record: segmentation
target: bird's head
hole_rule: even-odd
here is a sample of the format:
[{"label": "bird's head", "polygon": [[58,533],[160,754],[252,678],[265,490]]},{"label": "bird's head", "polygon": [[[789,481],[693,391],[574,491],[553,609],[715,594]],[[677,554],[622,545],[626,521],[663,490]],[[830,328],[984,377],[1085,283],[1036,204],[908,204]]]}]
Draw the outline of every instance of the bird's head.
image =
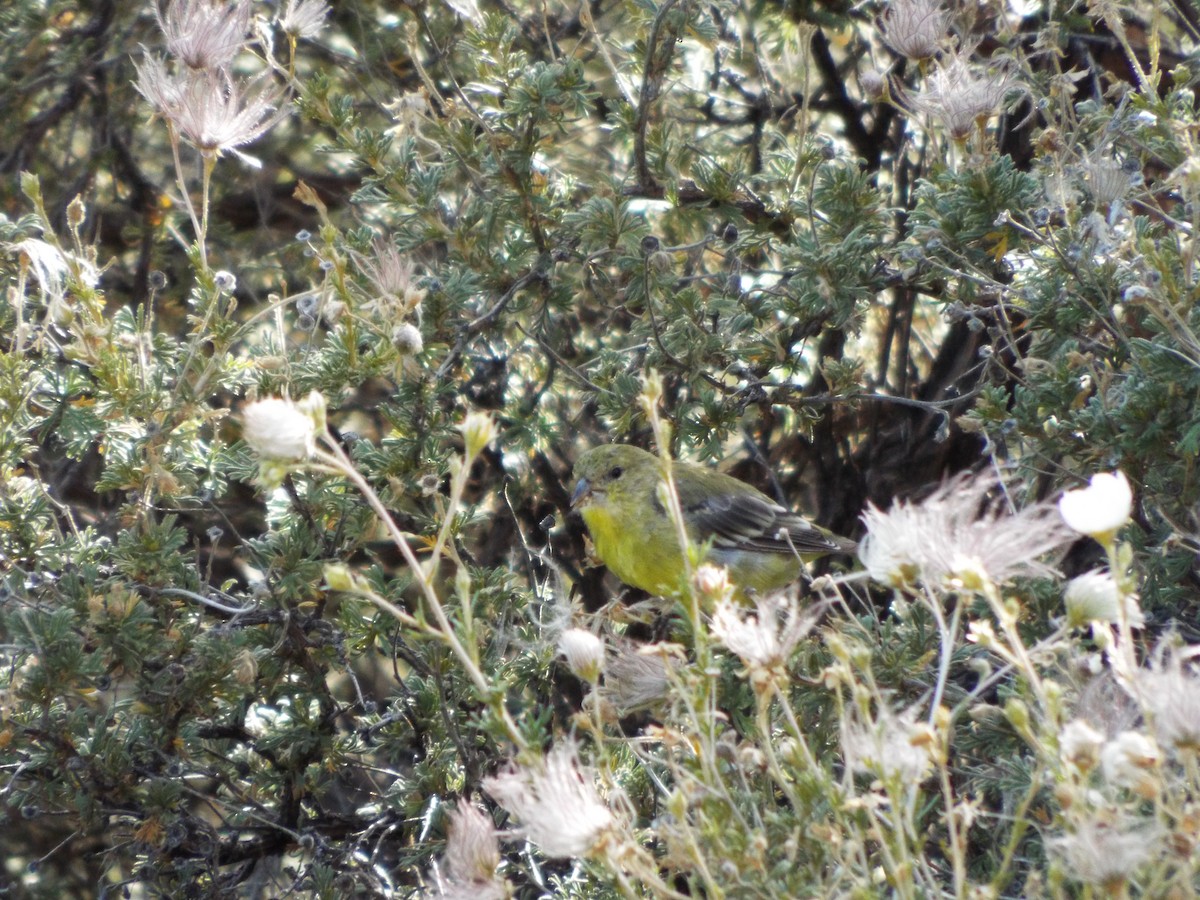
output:
[{"label": "bird's head", "polygon": [[656,470],[659,465],[658,459],[650,453],[629,445],[613,444],[590,449],[581,455],[574,466],[573,473],[577,480],[571,499],[571,508],[576,509],[605,500],[610,491],[619,491],[624,481],[628,481],[630,473],[642,473]]}]

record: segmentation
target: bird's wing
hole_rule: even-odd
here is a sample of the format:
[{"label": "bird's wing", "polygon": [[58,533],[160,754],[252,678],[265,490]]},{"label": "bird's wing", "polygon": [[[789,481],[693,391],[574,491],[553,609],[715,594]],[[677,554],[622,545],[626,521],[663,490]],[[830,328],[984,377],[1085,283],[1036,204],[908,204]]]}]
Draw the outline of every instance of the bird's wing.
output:
[{"label": "bird's wing", "polygon": [[687,479],[678,479],[678,486],[681,505],[686,519],[694,527],[698,540],[712,539],[714,547],[780,553],[824,553],[840,551],[841,547],[806,520],[739,482],[735,482],[736,488],[726,491],[713,492],[711,483],[704,492],[690,484]]}]

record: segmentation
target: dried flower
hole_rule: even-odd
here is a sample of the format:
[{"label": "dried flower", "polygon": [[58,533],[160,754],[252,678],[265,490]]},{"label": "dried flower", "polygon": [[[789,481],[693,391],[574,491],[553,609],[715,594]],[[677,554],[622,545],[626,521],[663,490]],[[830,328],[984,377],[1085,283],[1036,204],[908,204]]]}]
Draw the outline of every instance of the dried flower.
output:
[{"label": "dried flower", "polygon": [[564,631],[558,642],[558,649],[565,659],[571,672],[584,681],[593,684],[597,682],[604,667],[605,649],[602,640],[589,631],[577,628],[571,628]]},{"label": "dried flower", "polygon": [[413,129],[428,113],[430,108],[428,98],[423,90],[408,92],[399,96],[390,103],[384,104],[384,108],[393,118],[396,123],[392,131],[402,132]]},{"label": "dried flower", "polygon": [[900,589],[921,582],[936,588],[957,580],[957,587],[984,574],[998,584],[1014,576],[1053,574],[1053,567],[1038,560],[1061,549],[1072,539],[1051,503],[1036,503],[1012,514],[1000,499],[989,499],[988,494],[999,485],[987,476],[967,476],[950,481],[918,504],[899,501],[886,513],[871,505],[863,518],[868,534],[860,544],[859,557],[873,579]]},{"label": "dried flower", "polygon": [[1100,763],[1105,780],[1115,786],[1130,789],[1145,797],[1153,791],[1155,784],[1153,771],[1160,759],[1160,752],[1154,741],[1139,732],[1126,730],[1122,732],[1106,744],[1101,752]]},{"label": "dried flower", "polygon": [[671,682],[668,670],[668,663],[663,654],[653,645],[637,648],[626,645],[619,646],[614,656],[606,662],[604,682],[599,691],[601,699],[612,705],[618,715],[622,716],[660,704],[669,696]]},{"label": "dried flower", "polygon": [[1122,828],[1105,822],[1089,820],[1079,824],[1073,832],[1051,841],[1050,845],[1071,871],[1075,878],[1086,883],[1107,888],[1118,887],[1140,866],[1156,855],[1160,841],[1160,831],[1152,826]]},{"label": "dried flower", "polygon": [[1135,679],[1135,695],[1143,704],[1160,744],[1200,751],[1200,678],[1190,666],[1185,667],[1184,661],[1200,653],[1200,648],[1192,647],[1185,650],[1177,650],[1168,654],[1165,650],[1159,652],[1158,658],[1151,668],[1140,672]]},{"label": "dried flower", "polygon": [[1083,176],[1097,206],[1105,209],[1121,202],[1131,188],[1132,184],[1129,172],[1116,160],[1108,156],[1096,156],[1089,159],[1082,167]]},{"label": "dried flower", "polygon": [[435,891],[432,896],[446,900],[500,900],[510,895],[506,883],[497,875],[500,859],[498,840],[492,818],[471,804],[460,803],[457,809],[450,813],[446,851],[435,874]]},{"label": "dried flower", "polygon": [[1110,541],[1115,532],[1129,521],[1132,509],[1132,492],[1128,481],[1122,472],[1118,471],[1114,473],[1100,473],[1091,477],[1089,487],[1065,492],[1059,500],[1059,509],[1068,526],[1078,533],[1088,535],[1103,543]]},{"label": "dried flower", "polygon": [[888,98],[888,82],[886,73],[875,70],[869,70],[860,74],[860,83],[865,96],[873,102],[882,102]]},{"label": "dried flower", "polygon": [[929,725],[917,722],[917,712],[914,708],[898,714],[882,703],[874,719],[858,718],[843,720],[841,740],[846,764],[853,771],[867,773],[889,780],[895,779],[914,788],[924,779],[932,763],[931,750],[935,743],[935,738]]},{"label": "dried flower", "polygon": [[181,75],[171,74],[161,59],[149,57],[136,66],[138,76],[135,87],[178,132],[205,156],[219,156],[229,150],[249,164],[259,166],[259,162],[235,149],[255,140],[279,122],[286,113],[283,89],[265,83],[264,75],[243,84],[213,72],[189,70]]},{"label": "dried flower", "polygon": [[780,672],[794,649],[812,630],[819,617],[811,611],[802,614],[795,602],[787,600],[784,595],[755,596],[756,614],[745,615],[742,606],[730,600],[720,602],[712,617],[711,628],[713,635],[728,649],[740,658],[756,679]]},{"label": "dried flower", "polygon": [[1094,621],[1118,624],[1123,614],[1131,627],[1140,628],[1144,626],[1144,620],[1136,594],[1124,594],[1107,571],[1094,570],[1071,580],[1064,594],[1068,627],[1080,627]]},{"label": "dried flower", "polygon": [[322,0],[288,0],[277,19],[280,29],[293,40],[314,38],[322,29],[327,16],[330,11],[330,5]]},{"label": "dried flower", "polygon": [[442,480],[440,475],[434,472],[428,472],[419,477],[417,484],[422,497],[431,497],[438,493],[440,489]]},{"label": "dried flower", "polygon": [[1105,743],[1105,736],[1084,720],[1075,719],[1065,726],[1059,736],[1060,755],[1064,760],[1083,772],[1089,772],[1097,766],[1100,760],[1100,752]]},{"label": "dried flower", "polygon": [[513,766],[497,775],[483,780],[484,789],[523,824],[522,833],[551,858],[585,857],[599,850],[607,832],[615,827],[615,819],[596,791],[592,774],[580,768],[575,746],[563,743],[551,750],[539,764],[525,767]]},{"label": "dried flower", "polygon": [[252,651],[244,648],[233,661],[233,674],[237,683],[244,687],[252,685],[256,680],[258,673],[257,661]]},{"label": "dried flower", "polygon": [[941,62],[930,76],[928,89],[913,96],[912,104],[916,111],[929,115],[940,121],[955,141],[964,141],[977,128],[981,128],[988,118],[994,115],[1008,92],[1015,85],[1015,79],[1010,70],[998,65],[984,69],[969,63],[966,52],[959,52]]},{"label": "dried flower", "polygon": [[48,321],[61,325],[71,320],[73,313],[68,297],[67,286],[72,283],[87,288],[94,288],[99,280],[100,272],[91,260],[69,253],[50,243],[34,238],[30,238],[8,246],[10,250],[17,254],[20,264],[33,273],[42,300],[46,307]]},{"label": "dried flower", "polygon": [[243,410],[243,439],[261,458],[273,460],[302,460],[314,453],[319,421],[314,413],[319,405],[321,425],[324,418],[324,400],[314,391],[306,400],[304,405],[284,398],[273,397],[249,403]]},{"label": "dried flower", "polygon": [[169,0],[165,14],[155,5],[155,14],[170,53],[194,70],[225,70],[246,44],[252,9],[251,0],[238,0],[229,4],[223,0]]},{"label": "dried flower", "polygon": [[917,62],[925,61],[935,56],[944,37],[949,23],[949,14],[940,3],[933,0],[893,0],[889,4],[881,26],[884,41],[900,55]]},{"label": "dried flower", "polygon": [[401,318],[414,310],[418,311],[427,291],[416,286],[413,265],[409,258],[401,253],[392,241],[378,237],[372,241],[372,256],[355,253],[354,258],[373,288],[374,296],[363,305],[363,311],[390,322]]}]

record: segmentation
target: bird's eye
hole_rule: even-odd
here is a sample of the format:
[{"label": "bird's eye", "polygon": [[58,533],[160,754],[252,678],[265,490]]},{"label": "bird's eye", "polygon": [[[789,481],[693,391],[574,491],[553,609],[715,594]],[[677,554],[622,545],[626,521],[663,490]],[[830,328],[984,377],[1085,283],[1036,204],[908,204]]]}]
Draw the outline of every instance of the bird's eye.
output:
[{"label": "bird's eye", "polygon": [[609,473],[609,477],[612,479],[616,479],[620,477],[623,472],[623,468],[619,466],[614,466]]}]

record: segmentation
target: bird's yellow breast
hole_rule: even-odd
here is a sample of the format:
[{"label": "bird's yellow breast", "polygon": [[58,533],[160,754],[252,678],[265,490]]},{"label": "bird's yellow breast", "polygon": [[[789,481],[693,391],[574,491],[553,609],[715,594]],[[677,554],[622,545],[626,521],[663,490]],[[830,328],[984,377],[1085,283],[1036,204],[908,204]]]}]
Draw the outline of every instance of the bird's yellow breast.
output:
[{"label": "bird's yellow breast", "polygon": [[584,507],[581,512],[592,538],[596,553],[608,568],[623,582],[655,594],[676,594],[680,590],[684,569],[683,558],[672,528],[655,527],[653,521],[619,521],[609,506],[597,503]]}]

